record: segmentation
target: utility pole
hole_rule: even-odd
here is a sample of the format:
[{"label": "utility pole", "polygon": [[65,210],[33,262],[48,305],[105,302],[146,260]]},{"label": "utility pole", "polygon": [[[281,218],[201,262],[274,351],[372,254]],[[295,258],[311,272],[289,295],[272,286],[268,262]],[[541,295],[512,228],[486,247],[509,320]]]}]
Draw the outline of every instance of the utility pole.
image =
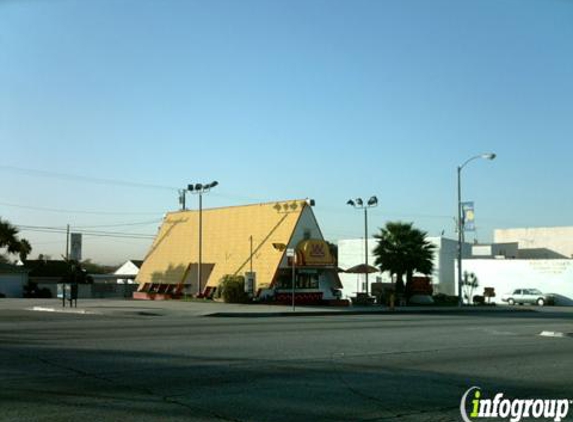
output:
[{"label": "utility pole", "polygon": [[250,239],[250,271],[252,275],[253,269],[253,237],[251,234]]},{"label": "utility pole", "polygon": [[70,226],[71,225],[67,224],[66,239],[66,253],[65,251],[66,261],[70,260],[69,259],[69,248],[70,230]]},{"label": "utility pole", "polygon": [[185,211],[186,209],[186,190],[184,189],[180,189],[179,192],[179,202],[181,209],[181,211]]}]

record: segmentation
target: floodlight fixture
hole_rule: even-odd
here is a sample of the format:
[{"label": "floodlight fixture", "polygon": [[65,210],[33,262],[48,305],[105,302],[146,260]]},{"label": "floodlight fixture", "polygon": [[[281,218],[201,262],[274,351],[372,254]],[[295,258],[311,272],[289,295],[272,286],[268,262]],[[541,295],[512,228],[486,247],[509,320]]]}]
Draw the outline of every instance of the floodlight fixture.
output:
[{"label": "floodlight fixture", "polygon": [[494,153],[486,153],[488,154],[484,154],[483,153],[482,158],[490,160],[494,160],[496,158],[496,154]]},{"label": "floodlight fixture", "polygon": [[272,243],[273,248],[280,251],[284,251],[286,248],[286,244],[277,242],[273,242],[275,243]]}]

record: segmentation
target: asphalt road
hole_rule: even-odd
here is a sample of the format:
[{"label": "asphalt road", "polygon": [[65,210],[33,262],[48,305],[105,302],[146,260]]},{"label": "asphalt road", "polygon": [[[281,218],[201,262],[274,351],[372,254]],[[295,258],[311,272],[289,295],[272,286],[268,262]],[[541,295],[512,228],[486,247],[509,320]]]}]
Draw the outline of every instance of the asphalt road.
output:
[{"label": "asphalt road", "polygon": [[[0,421],[260,421],[459,421],[460,398],[469,387],[480,386],[485,393],[502,392],[511,397],[573,398],[573,337],[553,338],[538,336],[541,331],[573,332],[573,314],[548,311],[515,314],[487,313],[467,316],[453,314],[325,316],[299,317],[218,318],[148,313],[97,315],[64,315],[0,308]],[[567,420],[573,420],[572,410]]]}]

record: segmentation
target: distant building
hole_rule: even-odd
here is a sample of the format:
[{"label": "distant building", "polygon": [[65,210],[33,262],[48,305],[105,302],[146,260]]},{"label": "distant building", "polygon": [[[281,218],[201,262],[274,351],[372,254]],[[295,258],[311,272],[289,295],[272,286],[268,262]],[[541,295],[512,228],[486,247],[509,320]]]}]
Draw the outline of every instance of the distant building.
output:
[{"label": "distant building", "polygon": [[124,278],[118,278],[117,281],[118,284],[132,284],[136,283],[135,278],[138,274],[143,263],[143,260],[128,260],[117,269],[114,273],[116,275],[124,275],[130,277]]},{"label": "distant building", "polygon": [[477,295],[483,295],[485,287],[494,288],[496,295],[492,302],[502,303],[501,299],[504,294],[510,293],[516,289],[526,289],[535,288],[547,294],[555,295],[557,305],[573,305],[573,260],[568,259],[468,259],[463,261],[462,265],[464,272],[474,273],[478,280],[478,286],[472,294]]},{"label": "distant building", "polygon": [[543,227],[539,228],[524,228],[498,229],[494,230],[494,243],[516,242],[518,244],[519,252],[518,258],[527,259],[569,259],[573,258],[573,227]]},{"label": "distant building", "polygon": [[473,244],[471,247],[471,254],[472,258],[479,258],[484,259],[488,258],[509,259],[515,259],[519,257],[519,250],[517,242],[508,242],[504,243],[478,244]]},{"label": "distant building", "polygon": [[23,267],[0,263],[0,295],[9,298],[23,298],[24,287],[28,282],[28,270]]},{"label": "distant building", "polygon": [[197,294],[209,296],[217,289],[224,275],[246,275],[252,271],[255,275],[254,295],[258,297],[273,297],[279,301],[290,296],[292,285],[291,260],[286,256],[289,249],[296,253],[295,281],[297,302],[318,302],[335,300],[341,285],[334,260],[324,239],[311,206],[306,200],[293,200],[253,205],[208,209],[202,211],[202,244],[201,277],[199,282],[199,211],[181,211],[167,214],[136,278],[140,288],[135,297],[148,298],[160,295]]},{"label": "distant building", "polygon": [[[503,294],[518,288],[536,288],[545,293],[553,293],[557,298],[557,303],[563,305],[573,305],[573,233],[573,227],[554,227],[550,228],[500,229],[494,231],[494,242],[490,244],[474,244],[464,243],[462,253],[463,260],[462,267],[463,272],[474,273],[478,278],[479,286],[472,294],[481,296],[485,287],[493,287],[497,293],[493,301],[499,303]],[[436,245],[432,278],[435,293],[458,295],[457,264],[457,240],[440,237],[430,237],[426,239]],[[339,266],[343,269],[364,263],[364,239],[351,239],[338,241]],[[341,274],[344,297],[350,297],[365,290],[364,282],[365,276],[361,274]],[[388,273],[374,273],[369,275],[369,282],[392,282]],[[372,238],[369,242],[369,262],[374,266],[375,258],[373,252],[376,245],[376,239]]]},{"label": "distant building", "polygon": [[61,282],[69,271],[69,266],[64,260],[55,260],[39,259],[37,260],[25,260],[23,263],[24,268],[28,269],[30,281],[38,284],[47,285],[55,285]]},{"label": "distant building", "polygon": [[494,302],[501,303],[501,296],[516,289],[537,289],[547,294],[553,294],[556,298],[557,305],[573,305],[573,231],[573,227],[551,227],[549,228],[530,228],[496,229],[494,233],[494,243],[490,245],[477,245],[473,247],[472,258],[463,260],[462,267],[464,272],[472,273],[477,277],[479,285],[473,294],[482,296],[484,288],[489,287],[495,289],[496,295]]}]

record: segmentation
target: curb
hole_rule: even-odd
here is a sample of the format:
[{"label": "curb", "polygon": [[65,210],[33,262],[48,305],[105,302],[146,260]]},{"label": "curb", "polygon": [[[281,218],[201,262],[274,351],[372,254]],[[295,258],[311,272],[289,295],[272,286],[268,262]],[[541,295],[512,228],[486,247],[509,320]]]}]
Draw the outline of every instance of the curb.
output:
[{"label": "curb", "polygon": [[425,310],[381,310],[369,311],[365,310],[359,311],[317,311],[263,312],[217,312],[200,315],[202,317],[227,318],[255,318],[278,317],[297,317],[320,316],[377,315],[422,315],[426,314],[439,315],[455,315],[459,316],[470,315],[512,314],[533,313],[536,310],[522,309],[516,310],[512,309],[480,310],[481,309],[453,310],[438,310],[429,309]]}]

